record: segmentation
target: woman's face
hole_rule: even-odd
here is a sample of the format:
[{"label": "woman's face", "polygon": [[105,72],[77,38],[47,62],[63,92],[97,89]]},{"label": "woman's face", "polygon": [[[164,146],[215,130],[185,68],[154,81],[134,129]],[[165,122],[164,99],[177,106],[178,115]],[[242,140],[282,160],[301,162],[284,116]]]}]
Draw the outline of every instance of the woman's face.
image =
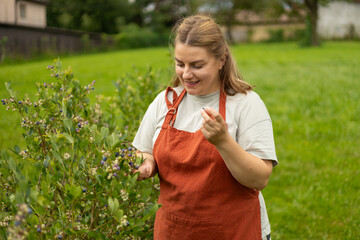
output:
[{"label": "woman's face", "polygon": [[217,59],[203,47],[196,47],[183,44],[177,43],[175,47],[175,53],[176,73],[187,92],[192,95],[206,95],[214,92],[220,89],[219,71],[223,65],[223,60]]}]

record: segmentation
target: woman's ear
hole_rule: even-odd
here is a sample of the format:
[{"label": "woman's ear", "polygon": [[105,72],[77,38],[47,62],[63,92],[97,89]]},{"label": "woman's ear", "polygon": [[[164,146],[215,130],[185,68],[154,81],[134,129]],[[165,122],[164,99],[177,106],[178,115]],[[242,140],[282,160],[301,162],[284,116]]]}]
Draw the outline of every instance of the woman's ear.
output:
[{"label": "woman's ear", "polygon": [[219,58],[220,65],[219,70],[221,70],[225,64],[226,62],[227,57],[227,53],[225,52],[223,56]]}]

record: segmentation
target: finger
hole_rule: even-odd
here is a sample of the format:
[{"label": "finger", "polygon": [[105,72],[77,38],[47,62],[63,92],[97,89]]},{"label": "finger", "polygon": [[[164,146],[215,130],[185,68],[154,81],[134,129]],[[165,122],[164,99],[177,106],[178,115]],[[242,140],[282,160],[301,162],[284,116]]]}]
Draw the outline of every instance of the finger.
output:
[{"label": "finger", "polygon": [[210,107],[206,107],[205,109],[207,114],[209,115],[214,119],[222,119],[222,118],[219,112],[218,112],[214,109]]},{"label": "finger", "polygon": [[201,109],[201,114],[203,118],[205,121],[209,121],[212,120],[212,119],[204,109]]},{"label": "finger", "polygon": [[137,180],[140,181],[149,177],[146,177],[149,175],[148,170],[146,167],[147,166],[140,166],[138,170],[135,171],[140,173],[139,174]]}]

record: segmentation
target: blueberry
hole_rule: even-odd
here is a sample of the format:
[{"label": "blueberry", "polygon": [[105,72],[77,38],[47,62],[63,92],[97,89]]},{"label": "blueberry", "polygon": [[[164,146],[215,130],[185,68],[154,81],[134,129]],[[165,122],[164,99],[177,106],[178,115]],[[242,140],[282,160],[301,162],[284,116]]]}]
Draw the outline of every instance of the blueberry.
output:
[{"label": "blueberry", "polygon": [[60,236],[59,234],[58,239],[62,239],[63,238],[61,234]]},{"label": "blueberry", "polygon": [[34,107],[37,107],[37,105],[38,104],[34,103]]},{"label": "blueberry", "polygon": [[87,190],[85,187],[82,191],[85,193]]},{"label": "blueberry", "polygon": [[1,102],[5,102],[4,98],[3,100],[2,98]]},{"label": "blueberry", "polygon": [[105,156],[103,156],[103,160],[106,161],[107,159],[107,157]]},{"label": "blueberry", "polygon": [[129,164],[132,168],[134,165],[135,164],[131,161],[130,160]]},{"label": "blueberry", "polygon": [[132,157],[132,154],[130,153],[127,155],[130,157]]},{"label": "blueberry", "polygon": [[33,211],[31,208],[28,208],[28,214],[31,214]]},{"label": "blueberry", "polygon": [[22,104],[22,101],[18,101],[19,104]]},{"label": "blueberry", "polygon": [[78,123],[78,127],[81,127],[81,123]]},{"label": "blueberry", "polygon": [[118,157],[119,156],[119,152],[115,152],[115,156]]},{"label": "blueberry", "polygon": [[106,204],[103,206],[108,207],[108,205]]},{"label": "blueberry", "polygon": [[4,103],[3,101],[3,105],[6,105],[5,101]]},{"label": "blueberry", "polygon": [[60,109],[60,112],[62,112],[62,109]]},{"label": "blueberry", "polygon": [[121,156],[122,157],[126,156],[122,153]]},{"label": "blueberry", "polygon": [[[55,74],[55,77],[59,77],[59,74]],[[60,236],[59,237],[60,239]]]},{"label": "blueberry", "polygon": [[103,165],[104,165],[105,162],[103,160],[100,162],[102,166]]},{"label": "blueberry", "polygon": [[114,173],[113,176],[116,177],[118,176],[117,173]]},{"label": "blueberry", "polygon": [[37,232],[41,232],[41,228],[38,227],[37,230]]},{"label": "blueberry", "polygon": [[24,125],[26,122],[24,119],[23,121]]},{"label": "blueberry", "polygon": [[129,147],[128,150],[131,151],[132,149],[132,147]]},{"label": "blueberry", "polygon": [[39,125],[39,122],[37,120],[36,125]]},{"label": "blueberry", "polygon": [[117,230],[116,235],[119,235],[119,231],[118,232]]},{"label": "blueberry", "polygon": [[20,224],[20,222],[19,221],[15,221],[15,226],[19,226]]}]

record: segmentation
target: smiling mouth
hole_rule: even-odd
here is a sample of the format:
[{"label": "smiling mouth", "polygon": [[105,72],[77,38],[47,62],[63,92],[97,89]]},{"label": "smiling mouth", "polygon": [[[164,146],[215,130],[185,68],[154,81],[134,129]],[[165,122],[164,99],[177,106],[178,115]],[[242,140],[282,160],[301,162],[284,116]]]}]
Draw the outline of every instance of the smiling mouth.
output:
[{"label": "smiling mouth", "polygon": [[198,84],[200,81],[189,82],[185,81],[185,85],[191,87],[192,87]]}]

